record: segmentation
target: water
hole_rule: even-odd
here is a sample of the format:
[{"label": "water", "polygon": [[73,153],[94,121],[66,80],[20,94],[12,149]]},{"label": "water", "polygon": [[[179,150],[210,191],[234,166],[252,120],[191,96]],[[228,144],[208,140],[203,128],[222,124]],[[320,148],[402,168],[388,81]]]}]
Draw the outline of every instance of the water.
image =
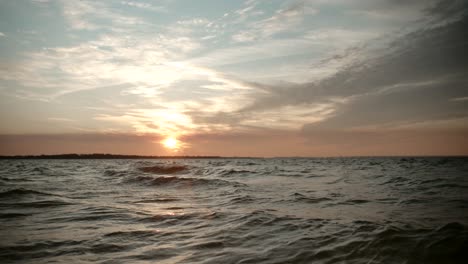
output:
[{"label": "water", "polygon": [[0,263],[85,263],[89,262],[112,263],[468,263],[468,158],[322,158],[318,159],[192,159],[168,160],[0,160]]}]

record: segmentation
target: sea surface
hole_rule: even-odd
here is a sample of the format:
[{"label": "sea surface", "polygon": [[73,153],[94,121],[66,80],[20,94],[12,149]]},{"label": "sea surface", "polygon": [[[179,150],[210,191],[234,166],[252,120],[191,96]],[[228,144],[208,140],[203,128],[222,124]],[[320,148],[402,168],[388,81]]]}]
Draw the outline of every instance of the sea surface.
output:
[{"label": "sea surface", "polygon": [[468,263],[468,158],[335,158],[215,159],[109,160],[0,160],[0,263],[309,263]]}]

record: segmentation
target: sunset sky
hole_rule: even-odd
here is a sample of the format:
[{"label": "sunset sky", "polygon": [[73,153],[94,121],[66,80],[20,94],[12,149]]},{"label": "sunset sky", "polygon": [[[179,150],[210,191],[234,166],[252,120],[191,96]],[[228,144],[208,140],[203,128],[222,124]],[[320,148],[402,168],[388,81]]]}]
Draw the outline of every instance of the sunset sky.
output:
[{"label": "sunset sky", "polygon": [[96,1],[0,0],[0,155],[26,154],[103,153],[157,155],[288,156],[411,155],[468,155],[468,1],[330,0],[278,1],[161,0],[157,1]]}]

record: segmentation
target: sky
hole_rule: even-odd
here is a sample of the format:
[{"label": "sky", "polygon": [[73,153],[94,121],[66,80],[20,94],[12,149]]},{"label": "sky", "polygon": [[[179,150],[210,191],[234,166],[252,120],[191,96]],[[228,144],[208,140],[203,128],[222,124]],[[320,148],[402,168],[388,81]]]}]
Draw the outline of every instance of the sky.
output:
[{"label": "sky", "polygon": [[228,1],[210,0],[185,1],[179,0],[104,1],[0,0],[0,155],[80,153],[100,153],[158,155],[276,156],[377,156],[400,155],[468,155],[468,1],[334,0],[297,0],[287,1],[265,0]]}]

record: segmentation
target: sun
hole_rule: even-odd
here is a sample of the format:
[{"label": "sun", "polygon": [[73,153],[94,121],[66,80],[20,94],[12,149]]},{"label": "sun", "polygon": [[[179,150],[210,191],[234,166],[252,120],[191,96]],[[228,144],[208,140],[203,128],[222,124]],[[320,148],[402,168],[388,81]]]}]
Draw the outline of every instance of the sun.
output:
[{"label": "sun", "polygon": [[164,146],[165,147],[172,150],[175,150],[179,148],[179,144],[180,144],[178,140],[174,137],[168,137],[162,141],[162,143]]}]

